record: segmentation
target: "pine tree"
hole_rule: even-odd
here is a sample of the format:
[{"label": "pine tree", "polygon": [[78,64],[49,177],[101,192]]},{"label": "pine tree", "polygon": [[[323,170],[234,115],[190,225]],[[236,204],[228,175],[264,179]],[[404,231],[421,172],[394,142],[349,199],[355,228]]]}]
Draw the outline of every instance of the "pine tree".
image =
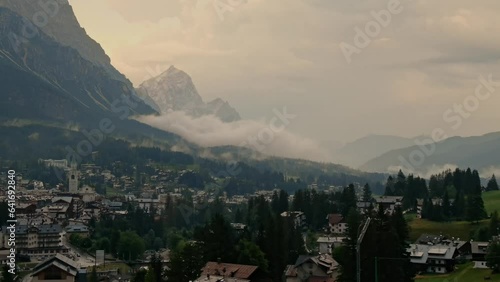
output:
[{"label": "pine tree", "polygon": [[493,174],[491,178],[488,182],[486,189],[488,191],[494,191],[499,190],[499,187],[497,182],[496,179],[495,175]]},{"label": "pine tree", "polygon": [[445,220],[449,220],[449,219],[451,216],[451,206],[449,198],[449,195],[447,190],[445,190],[445,194],[443,195],[442,202],[442,212]]},{"label": "pine tree", "polygon": [[2,268],[2,277],[1,281],[4,282],[15,282],[19,280],[15,278],[18,277],[14,275],[9,272],[10,267],[6,264],[4,264]]},{"label": "pine tree", "polygon": [[490,229],[491,236],[495,236],[499,235],[500,223],[498,212],[495,210],[491,215],[489,226],[489,231]]},{"label": "pine tree", "polygon": [[484,206],[484,203],[481,194],[481,190],[480,186],[476,186],[476,187],[472,192],[472,193],[467,196],[466,213],[467,220],[471,222],[476,222],[476,223],[480,220],[486,218],[487,216]]},{"label": "pine tree", "polygon": [[494,241],[490,243],[486,257],[486,262],[487,266],[493,270],[493,273],[499,273],[500,271],[500,242],[496,241]]},{"label": "pine tree", "polygon": [[393,177],[391,176],[389,176],[386,183],[384,195],[387,196],[394,196],[394,188],[395,182]]},{"label": "pine tree", "polygon": [[457,220],[460,220],[464,218],[466,206],[466,202],[464,194],[464,192],[460,190],[458,190],[454,201],[452,205],[452,212],[454,216]]},{"label": "pine tree", "polygon": [[372,192],[370,187],[368,183],[366,183],[363,188],[363,201],[366,202],[371,202],[373,198],[372,197]]},{"label": "pine tree", "polygon": [[169,267],[165,271],[163,275],[167,277],[168,281],[193,281],[200,276],[202,267],[205,265],[206,261],[203,256],[203,248],[199,244],[191,243],[187,243],[181,250],[172,252]]},{"label": "pine tree", "polygon": [[343,259],[344,264],[340,268],[340,272],[339,281],[346,282],[356,281],[356,245],[358,237],[358,229],[361,223],[360,216],[358,212],[355,208],[351,208],[346,219],[347,223],[347,234],[344,249],[345,247],[345,253]]}]

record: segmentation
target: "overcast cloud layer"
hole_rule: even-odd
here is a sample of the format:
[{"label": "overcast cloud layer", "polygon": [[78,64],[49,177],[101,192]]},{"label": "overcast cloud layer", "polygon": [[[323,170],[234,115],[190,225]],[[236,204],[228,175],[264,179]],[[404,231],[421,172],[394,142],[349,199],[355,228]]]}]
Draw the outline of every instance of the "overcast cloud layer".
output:
[{"label": "overcast cloud layer", "polygon": [[82,1],[70,0],[80,22],[90,35],[100,43],[112,59],[113,64],[137,85],[151,75],[151,71],[172,64],[191,75],[201,95],[206,101],[218,97],[229,101],[245,118],[257,120],[269,115],[273,109],[285,106],[299,117],[286,129],[310,139],[348,141],[371,133],[400,135],[408,137],[431,133],[434,128],[442,127],[448,135],[476,135],[498,130],[500,89],[485,102],[458,128],[454,129],[442,119],[443,112],[473,93],[480,74],[500,80],[498,64],[500,57],[500,0],[473,1],[467,0],[401,0],[401,12],[392,15],[389,24],[378,33],[367,47],[351,57],[352,61],[349,65],[338,45],[342,42],[354,45],[355,27],[363,28],[373,17],[370,12],[386,9],[390,1],[382,0],[347,1],[317,0],[270,1],[266,0],[228,1],[233,4],[242,3],[220,17],[213,5],[214,0],[88,0]]}]

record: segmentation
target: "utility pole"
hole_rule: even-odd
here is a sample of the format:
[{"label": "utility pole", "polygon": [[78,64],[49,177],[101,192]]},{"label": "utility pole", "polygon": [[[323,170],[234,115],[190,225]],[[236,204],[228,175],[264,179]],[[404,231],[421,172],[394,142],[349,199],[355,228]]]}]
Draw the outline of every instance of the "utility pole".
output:
[{"label": "utility pole", "polygon": [[361,248],[361,244],[364,237],[371,221],[371,219],[372,218],[368,217],[365,223],[361,232],[359,232],[359,228],[361,228],[361,225],[359,226],[358,231],[358,238],[356,246],[357,257],[357,282],[361,282],[361,254],[360,252]]}]

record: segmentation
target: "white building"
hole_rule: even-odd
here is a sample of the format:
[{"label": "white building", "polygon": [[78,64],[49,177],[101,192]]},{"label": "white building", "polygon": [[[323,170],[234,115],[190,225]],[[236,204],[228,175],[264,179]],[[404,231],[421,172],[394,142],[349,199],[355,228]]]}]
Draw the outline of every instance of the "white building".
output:
[{"label": "white building", "polygon": [[96,194],[95,189],[89,186],[85,185],[86,186],[83,186],[81,190],[77,192],[82,196],[82,199],[84,203],[94,202],[96,198]]},{"label": "white building", "polygon": [[317,241],[319,249],[319,253],[323,254],[327,254],[331,255],[334,249],[338,247],[343,244],[345,237],[319,237]]},{"label": "white building", "polygon": [[78,191],[78,184],[79,172],[78,172],[76,163],[72,163],[71,166],[71,168],[68,174],[69,186],[69,192],[73,193],[77,193]]},{"label": "white building", "polygon": [[68,167],[68,162],[66,159],[58,160],[48,159],[46,160],[40,159],[39,162],[44,164],[45,166],[50,167],[57,167],[63,169],[67,169]]}]

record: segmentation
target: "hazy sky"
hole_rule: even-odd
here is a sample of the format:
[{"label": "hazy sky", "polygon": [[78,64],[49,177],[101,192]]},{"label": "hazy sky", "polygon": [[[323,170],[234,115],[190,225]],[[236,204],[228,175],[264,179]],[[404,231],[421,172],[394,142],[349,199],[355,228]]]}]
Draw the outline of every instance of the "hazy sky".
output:
[{"label": "hazy sky", "polygon": [[[219,96],[230,102],[244,118],[253,119],[272,118],[274,108],[281,109],[286,106],[289,112],[298,115],[289,126],[290,131],[318,140],[335,140],[348,141],[369,134],[391,134],[411,137],[431,133],[434,128],[441,127],[449,135],[476,135],[499,130],[500,88],[476,107],[470,105],[471,116],[463,119],[460,126],[450,121],[446,122],[442,117],[446,110],[466,100],[471,102],[481,75],[500,81],[499,61],[500,57],[500,1],[496,0],[404,0],[398,1],[374,0],[352,1],[312,0],[84,0],[70,0],[78,19],[89,35],[102,45],[116,67],[131,79],[136,86],[144,80],[165,70],[172,64],[190,74],[201,95],[207,101]],[[368,46],[355,45],[356,26],[363,30],[374,18],[372,11],[388,10],[389,5],[391,19],[381,25],[369,24],[372,39]],[[342,42],[359,47],[348,62],[340,47]],[[230,11],[218,12],[214,3],[223,11],[224,5],[232,5]]]}]

